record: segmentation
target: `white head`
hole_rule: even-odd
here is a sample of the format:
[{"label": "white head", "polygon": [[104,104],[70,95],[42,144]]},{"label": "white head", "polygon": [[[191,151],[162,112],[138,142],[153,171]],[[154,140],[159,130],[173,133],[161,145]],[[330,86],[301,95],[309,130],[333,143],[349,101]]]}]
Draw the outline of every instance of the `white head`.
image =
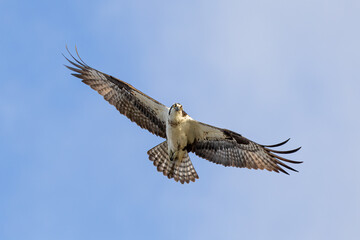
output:
[{"label": "white head", "polygon": [[180,103],[176,103],[172,105],[169,110],[169,117],[170,121],[174,122],[178,122],[179,121],[183,118],[187,116],[186,112],[184,111],[182,105]]}]

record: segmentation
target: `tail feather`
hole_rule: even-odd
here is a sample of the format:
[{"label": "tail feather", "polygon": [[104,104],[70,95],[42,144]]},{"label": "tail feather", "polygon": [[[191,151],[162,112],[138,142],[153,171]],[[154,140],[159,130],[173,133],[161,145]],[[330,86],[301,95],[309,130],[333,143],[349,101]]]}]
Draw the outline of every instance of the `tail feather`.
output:
[{"label": "tail feather", "polygon": [[149,158],[157,168],[158,171],[161,172],[170,179],[170,178],[174,178],[175,181],[179,181],[183,184],[184,182],[189,183],[190,181],[194,181],[199,178],[197,174],[187,153],[186,153],[184,157],[179,164],[174,161],[170,161],[168,154],[168,148],[167,143],[165,140],[164,142],[156,146],[148,151]]}]

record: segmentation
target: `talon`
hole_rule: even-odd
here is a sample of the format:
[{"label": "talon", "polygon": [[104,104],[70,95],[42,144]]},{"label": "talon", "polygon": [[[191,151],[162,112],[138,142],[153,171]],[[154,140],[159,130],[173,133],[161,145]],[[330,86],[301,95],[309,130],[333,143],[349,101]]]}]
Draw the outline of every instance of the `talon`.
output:
[{"label": "talon", "polygon": [[176,160],[178,155],[178,152],[173,152],[171,151],[169,155],[170,161],[172,162]]},{"label": "talon", "polygon": [[174,160],[174,154],[175,156],[174,152],[171,151],[169,155],[170,161],[173,162]]}]

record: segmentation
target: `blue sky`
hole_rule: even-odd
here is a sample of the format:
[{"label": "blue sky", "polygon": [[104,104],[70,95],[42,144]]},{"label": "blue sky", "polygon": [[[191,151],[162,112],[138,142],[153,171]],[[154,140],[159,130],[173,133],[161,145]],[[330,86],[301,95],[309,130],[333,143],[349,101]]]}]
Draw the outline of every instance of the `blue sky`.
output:
[{"label": "blue sky", "polygon": [[[357,239],[360,234],[360,160],[358,156],[360,110],[360,58],[360,1],[195,1],[140,1],[26,1],[0,1],[0,66],[1,70],[0,91],[0,239],[280,239]],[[95,92],[72,76],[63,65],[66,43],[72,51],[76,44],[83,59],[91,66],[120,78],[167,105],[180,102],[190,116],[203,122],[230,129],[262,144],[271,144],[292,137],[286,149],[303,146],[292,158],[305,161],[289,176],[262,171],[222,167],[190,155],[200,178],[195,184],[183,185],[169,180],[160,174],[148,159],[146,152],[163,140],[139,128],[121,115]]]}]

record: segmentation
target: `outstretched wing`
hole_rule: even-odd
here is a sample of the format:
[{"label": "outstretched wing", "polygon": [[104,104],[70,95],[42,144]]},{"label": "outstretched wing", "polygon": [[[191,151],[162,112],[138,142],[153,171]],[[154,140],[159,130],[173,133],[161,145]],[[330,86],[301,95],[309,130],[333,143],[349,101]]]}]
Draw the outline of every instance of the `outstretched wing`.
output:
[{"label": "outstretched wing", "polygon": [[96,91],[101,95],[121,113],[137,124],[142,128],[146,129],[152,133],[164,138],[166,138],[166,115],[169,109],[164,105],[143,93],[127,83],[90,67],[86,63],[85,64],[77,53],[79,60],[78,60],[72,56],[68,49],[68,51],[74,61],[70,60],[64,56],[73,66],[64,66],[77,73],[72,73],[72,75],[81,79],[86,84]]},{"label": "outstretched wing", "polygon": [[265,169],[270,171],[281,172],[288,174],[282,167],[284,167],[293,171],[298,171],[283,163],[286,162],[296,164],[303,163],[298,161],[293,161],[279,156],[274,153],[283,154],[289,154],[298,151],[300,148],[287,151],[277,151],[269,148],[280,146],[288,142],[289,139],[281,143],[267,146],[258,144],[236,133],[226,129],[217,128],[209,125],[194,121],[195,139],[193,143],[187,146],[187,150],[193,152],[200,157],[204,158],[212,162],[226,166],[254,169]]}]

